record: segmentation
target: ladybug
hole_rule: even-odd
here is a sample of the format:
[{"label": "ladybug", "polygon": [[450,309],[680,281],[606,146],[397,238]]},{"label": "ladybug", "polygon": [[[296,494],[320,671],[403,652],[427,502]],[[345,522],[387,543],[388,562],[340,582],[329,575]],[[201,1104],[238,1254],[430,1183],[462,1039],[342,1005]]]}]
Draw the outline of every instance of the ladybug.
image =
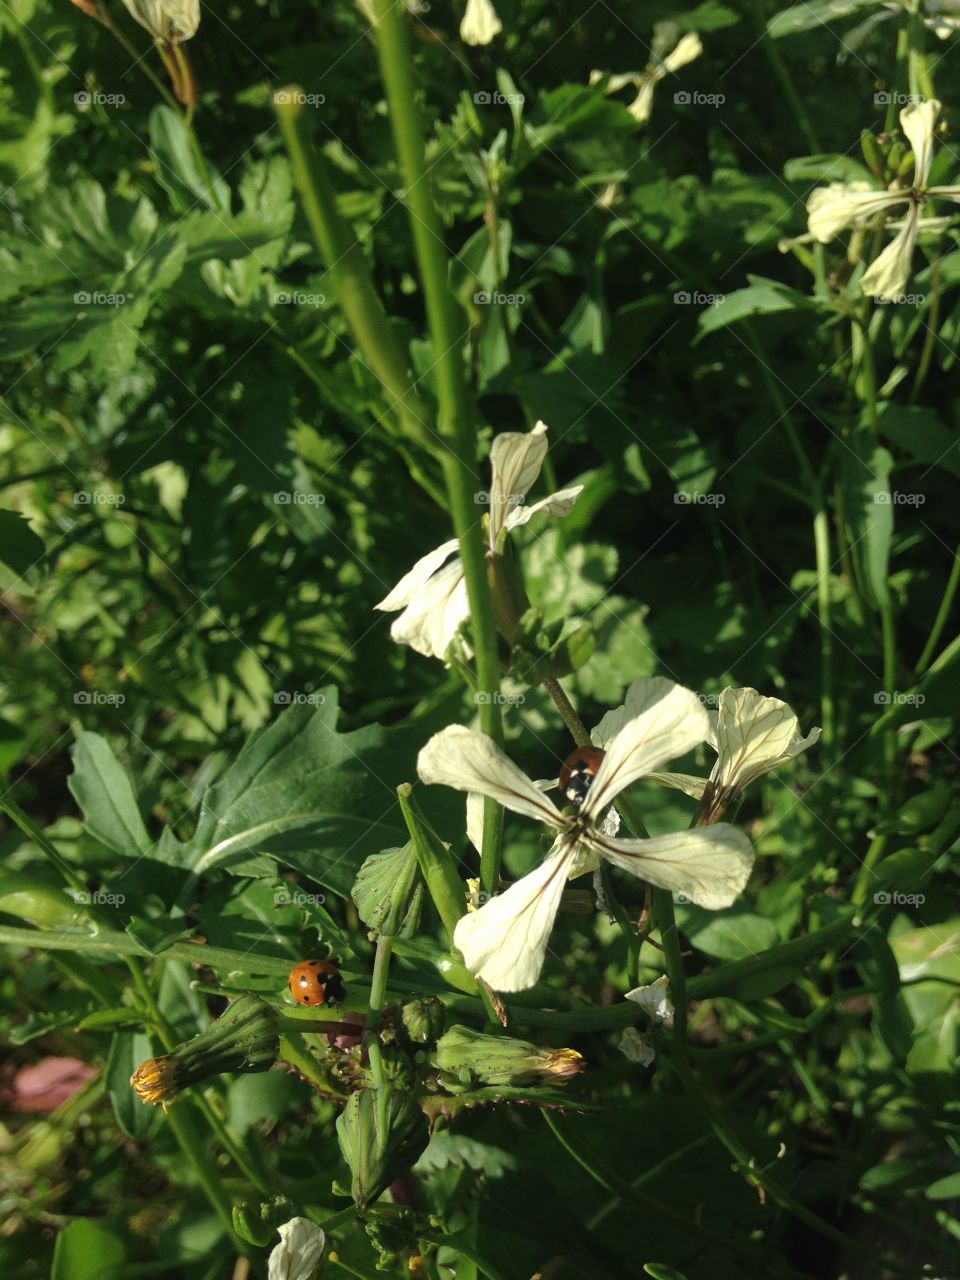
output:
[{"label": "ladybug", "polygon": [[316,960],[305,960],[296,964],[289,974],[288,983],[290,991],[295,1001],[301,1005],[310,1006],[339,1003],[345,998],[345,988],[338,967],[331,962]]},{"label": "ladybug", "polygon": [[583,805],[590,787],[606,752],[598,748],[585,746],[577,749],[564,761],[559,774],[559,788],[564,798],[578,807]]}]

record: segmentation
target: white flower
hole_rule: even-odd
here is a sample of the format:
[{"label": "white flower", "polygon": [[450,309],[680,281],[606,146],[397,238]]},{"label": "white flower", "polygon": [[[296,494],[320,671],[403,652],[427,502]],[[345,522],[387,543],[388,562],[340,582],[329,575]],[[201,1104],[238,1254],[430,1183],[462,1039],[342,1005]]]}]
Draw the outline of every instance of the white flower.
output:
[{"label": "white flower", "polygon": [[165,44],[175,44],[192,37],[199,26],[200,16],[199,0],[122,0],[125,6],[133,18],[157,40]]},{"label": "white flower", "polygon": [[321,1260],[325,1246],[325,1233],[321,1228],[308,1219],[297,1216],[278,1228],[281,1241],[270,1253],[268,1263],[268,1280],[313,1280]]},{"label": "white flower", "polygon": [[632,1062],[645,1067],[651,1066],[656,1056],[650,1037],[639,1032],[636,1027],[626,1027],[623,1032],[618,1047],[621,1052]]},{"label": "white flower", "polygon": [[677,685],[625,725],[611,741],[581,806],[560,811],[487,735],[453,725],[434,736],[419,754],[418,769],[421,780],[491,797],[513,811],[543,822],[557,833],[543,864],[458,922],[454,938],[469,968],[498,991],[519,991],[531,986],[539,979],[548,939],[567,879],[593,870],[603,858],[652,884],[680,892],[700,905],[714,910],[729,905],[744,888],[753,863],[752,848],[744,833],[726,824],[647,839],[616,839],[604,830],[605,813],[620,792],[670,758],[687,751],[704,739],[707,731],[707,715],[693,693]]},{"label": "white flower", "polygon": [[625,998],[638,1004],[648,1015],[653,1022],[660,1023],[673,1016],[674,1009],[667,993],[669,979],[667,975],[663,975],[648,985],[636,988],[627,993]]},{"label": "white flower", "polygon": [[907,206],[898,233],[868,268],[861,279],[862,292],[869,297],[895,298],[905,292],[909,280],[918,231],[931,228],[935,220],[921,219],[920,212],[929,198],[942,198],[960,202],[960,187],[931,187],[927,186],[933,159],[934,126],[941,107],[939,101],[931,99],[906,107],[900,114],[900,126],[912,146],[914,158],[914,176],[910,188],[894,186],[886,190],[874,190],[866,182],[833,183],[812,193],[807,203],[808,229],[815,240],[826,244],[848,226],[860,227],[875,215]]},{"label": "white flower", "polygon": [[[720,693],[717,710],[709,712],[705,740],[717,753],[717,760],[708,780],[684,774],[653,771],[646,776],[653,781],[701,800],[709,790],[709,811],[700,820],[709,821],[711,815],[720,816],[751,782],[814,745],[820,738],[821,728],[813,728],[806,737],[801,735],[797,717],[784,701],[762,695],[752,688],[727,687]],[[594,743],[602,747],[640,710],[657,702],[673,683],[661,677],[637,679],[629,688],[622,706],[606,714],[592,734]]]},{"label": "white flower", "polygon": [[489,44],[502,30],[502,24],[490,0],[467,0],[465,12],[459,28],[459,34],[464,43],[475,46]]},{"label": "white flower", "polygon": [[[685,34],[670,52],[662,57],[662,51],[669,38],[666,33],[668,29],[676,30],[670,24],[657,24],[654,37],[651,63],[641,72],[616,73],[610,76],[605,89],[607,95],[616,93],[628,85],[633,85],[637,90],[637,96],[627,109],[639,123],[645,123],[650,118],[655,85],[701,55],[704,49],[698,35],[693,32]],[[604,73],[594,70],[590,76],[590,84],[596,83],[603,78]]]},{"label": "white flower", "polygon": [[[464,572],[457,552],[458,540],[452,538],[420,559],[376,608],[386,612],[402,611],[391,626],[391,637],[398,643],[406,644],[423,655],[443,659],[461,624],[470,616]],[[490,458],[492,475],[486,535],[488,557],[498,553],[500,539],[542,511],[557,517],[567,516],[584,486],[566,488],[530,505],[524,505],[526,493],[537,481],[547,450],[547,425],[540,422],[528,433],[502,433],[494,438]]]}]

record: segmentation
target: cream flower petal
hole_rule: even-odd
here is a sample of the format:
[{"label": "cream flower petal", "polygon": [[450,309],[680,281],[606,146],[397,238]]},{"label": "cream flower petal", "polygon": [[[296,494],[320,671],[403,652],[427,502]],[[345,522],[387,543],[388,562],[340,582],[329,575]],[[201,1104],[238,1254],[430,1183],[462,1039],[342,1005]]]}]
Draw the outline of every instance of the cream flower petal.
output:
[{"label": "cream flower petal", "polygon": [[844,229],[854,223],[862,222],[878,212],[905,203],[910,199],[909,192],[901,193],[875,190],[866,182],[832,183],[825,187],[818,188],[811,193],[807,203],[808,228],[815,240],[825,244],[833,239]]},{"label": "cream flower petal", "polygon": [[946,199],[955,202],[960,202],[960,187],[956,186],[927,187],[926,195],[931,198],[940,199]]},{"label": "cream flower petal", "polygon": [[696,904],[709,909],[718,909],[729,906],[746,886],[753,865],[754,855],[749,839],[738,829],[725,822],[711,826],[649,839],[610,840],[589,832],[582,841],[614,864],[653,885],[683,894]]},{"label": "cream flower petal", "polygon": [[445,785],[458,790],[489,796],[513,811],[560,829],[566,825],[558,810],[487,735],[456,725],[451,725],[433,736],[420,752],[417,765],[420,778],[424,783]]},{"label": "cream flower petal", "polygon": [[661,1022],[674,1015],[674,1009],[668,995],[669,978],[665,973],[648,985],[636,988],[626,993],[625,998],[632,1001],[641,1007],[654,1022]]},{"label": "cream flower petal", "polygon": [[491,899],[478,910],[462,916],[454,931],[454,942],[463,955],[467,968],[499,992],[516,992],[533,986],[539,978],[549,937],[567,881],[568,872],[576,856],[575,848],[560,842],[540,866]]},{"label": "cream flower petal", "polygon": [[473,46],[490,44],[498,33],[502,32],[502,24],[490,0],[467,0],[465,12],[459,28],[460,37],[463,42]]},{"label": "cream flower petal", "polygon": [[647,780],[669,789],[678,790],[696,800],[701,800],[707,785],[707,779],[678,773],[655,771],[646,775]]},{"label": "cream flower petal", "polygon": [[584,486],[578,485],[557,492],[532,504],[515,507],[506,516],[505,527],[511,531],[526,524],[533,516],[545,511],[552,516],[560,518],[565,517],[573,508]]},{"label": "cream flower petal", "polygon": [[865,272],[860,282],[864,296],[871,297],[895,298],[905,293],[912,271],[912,262],[918,232],[919,205],[913,204],[908,215],[896,237],[887,245]]},{"label": "cream flower petal", "polygon": [[673,688],[680,687],[673,681],[665,677],[638,678],[628,687],[623,704],[619,707],[606,713],[590,735],[594,745],[606,750],[614,738],[629,722],[667,696]]},{"label": "cream flower petal", "polygon": [[814,728],[805,738],[800,735],[797,718],[788,705],[779,699],[763,696],[751,688],[726,688],[720,695],[716,732],[718,759],[711,778],[722,791],[739,791],[752,781],[815,744],[820,736],[820,728]]},{"label": "cream flower petal", "polygon": [[413,567],[375,608],[388,612],[396,611],[407,606],[430,579],[458,547],[458,539],[454,538],[448,540],[416,562]]},{"label": "cream flower petal", "polygon": [[325,1246],[325,1232],[308,1218],[296,1217],[277,1228],[282,1241],[270,1253],[268,1263],[268,1280],[313,1280],[321,1261]]},{"label": "cream flower petal", "polygon": [[629,113],[638,123],[643,124],[649,120],[652,113],[654,86],[658,77],[650,77],[645,78],[640,82],[637,95],[633,102],[627,108]]},{"label": "cream flower petal", "polygon": [[175,44],[192,37],[198,28],[200,20],[200,9],[199,0],[122,0],[132,17],[156,39],[171,44]]},{"label": "cream flower petal", "polygon": [[539,421],[529,433],[507,432],[498,434],[493,441],[490,454],[491,475],[490,514],[490,547],[495,548],[498,534],[508,521],[509,514],[522,505],[526,495],[539,476],[548,447],[546,423]]},{"label": "cream flower petal", "polygon": [[664,74],[674,73],[700,56],[703,51],[703,45],[697,33],[691,32],[683,36],[671,53],[664,58],[661,65]]},{"label": "cream flower petal", "polygon": [[405,644],[427,657],[443,658],[458,629],[469,616],[469,602],[461,561],[457,558],[433,576],[391,625],[391,638],[398,643]]},{"label": "cream flower petal", "polygon": [[932,164],[933,152],[934,126],[942,104],[934,98],[907,106],[900,114],[900,123],[901,129],[910,142],[914,155],[914,175],[913,184],[915,188],[923,188],[926,184]]},{"label": "cream flower petal", "polygon": [[671,688],[622,728],[610,742],[581,810],[584,816],[595,820],[618,794],[632,783],[674,757],[682,755],[703,741],[707,730],[707,715],[700,701],[692,691],[674,683]]}]

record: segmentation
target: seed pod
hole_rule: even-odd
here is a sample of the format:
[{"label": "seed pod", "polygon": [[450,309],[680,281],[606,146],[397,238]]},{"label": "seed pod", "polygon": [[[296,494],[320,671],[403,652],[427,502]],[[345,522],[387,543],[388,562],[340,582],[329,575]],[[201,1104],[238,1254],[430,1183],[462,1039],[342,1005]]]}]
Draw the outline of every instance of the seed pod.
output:
[{"label": "seed pod", "polygon": [[455,1083],[467,1087],[477,1084],[516,1086],[567,1080],[584,1069],[585,1064],[580,1054],[572,1049],[548,1049],[508,1037],[480,1033],[460,1024],[446,1032],[437,1045],[436,1062],[439,1069]]},{"label": "seed pod", "polygon": [[224,1072],[257,1073],[268,1069],[276,1062],[279,1046],[276,1014],[271,1007],[251,992],[231,1002],[223,1013],[200,1034],[166,1054],[140,1064],[129,1080],[141,1101],[166,1106],[175,1099],[184,1088]]}]

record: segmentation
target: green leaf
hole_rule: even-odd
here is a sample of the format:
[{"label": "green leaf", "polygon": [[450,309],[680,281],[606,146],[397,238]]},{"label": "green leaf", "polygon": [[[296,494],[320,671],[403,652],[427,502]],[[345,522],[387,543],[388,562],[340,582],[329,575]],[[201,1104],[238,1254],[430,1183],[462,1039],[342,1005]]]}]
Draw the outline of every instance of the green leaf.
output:
[{"label": "green leaf", "polygon": [[[338,692],[330,687],[312,696],[316,705],[295,702],[267,727],[250,737],[233,765],[204,793],[197,830],[189,841],[181,844],[168,830],[149,856],[200,874],[214,867],[241,868],[256,855],[266,855],[302,872],[347,899],[362,862],[369,854],[403,845],[407,838],[395,792],[410,768],[410,760],[423,744],[423,732],[416,728],[370,725],[344,735],[336,731]],[[265,874],[267,869],[255,864],[255,871]]]},{"label": "green leaf", "polygon": [[60,1231],[56,1238],[50,1280],[120,1280],[126,1259],[126,1253],[122,1240],[97,1222],[87,1218],[77,1218]]},{"label": "green leaf", "polygon": [[14,511],[0,510],[0,590],[31,590],[25,577],[44,556],[45,550],[43,542],[31,529],[27,518]]},{"label": "green leaf", "polygon": [[956,449],[957,441],[955,432],[946,427],[935,410],[926,406],[897,404],[888,401],[877,406],[877,431],[905,453],[912,461],[927,466],[934,464],[956,476],[960,476],[960,451]]},{"label": "green leaf", "polygon": [[429,1144],[414,1167],[418,1175],[450,1168],[469,1168],[491,1177],[499,1177],[519,1167],[516,1157],[498,1147],[485,1143],[464,1135],[441,1131],[433,1134]]},{"label": "green leaf", "polygon": [[213,165],[199,156],[191,143],[191,136],[180,114],[166,105],[157,105],[151,113],[149,129],[152,155],[156,164],[157,179],[170,195],[175,208],[180,213],[188,212],[199,201],[208,209],[230,215],[230,189]]},{"label": "green leaf", "polygon": [[[413,868],[418,864],[413,842],[408,842],[405,846],[386,850],[368,857],[361,866],[350,894],[363,921],[373,932],[380,934],[396,903],[401,910],[405,902],[397,903],[398,894],[408,899]],[[422,900],[423,886],[419,883],[409,904],[398,932],[409,932],[418,916]]]},{"label": "green leaf", "polygon": [[940,1179],[928,1186],[925,1192],[926,1198],[937,1201],[954,1199],[960,1196],[960,1173],[954,1173]]},{"label": "green leaf", "polygon": [[875,181],[866,166],[854,157],[842,154],[823,154],[792,158],[785,163],[783,171],[787,181],[802,183],[819,182],[842,182],[865,181],[874,186]]},{"label": "green leaf", "polygon": [[893,525],[893,509],[889,481],[894,459],[887,450],[875,444],[863,431],[845,441],[841,459],[844,517],[850,540],[850,549],[861,593],[868,605],[878,609],[888,601],[888,567]]},{"label": "green leaf", "polygon": [[137,1097],[130,1084],[130,1078],[137,1066],[151,1056],[151,1042],[145,1034],[129,1030],[119,1030],[113,1036],[104,1074],[104,1083],[110,1097],[114,1115],[118,1126],[129,1138],[138,1139],[143,1137],[153,1123],[156,1113],[153,1107],[142,1103]]},{"label": "green leaf", "polygon": [[69,787],[83,814],[86,829],[114,851],[128,857],[150,854],[153,844],[141,817],[129,778],[104,738],[95,733],[85,732],[79,738],[73,749],[74,771],[68,781]]},{"label": "green leaf", "polygon": [[812,299],[774,280],[748,275],[749,287],[737,290],[705,309],[697,319],[700,330],[697,342],[709,333],[752,316],[789,311],[816,311],[819,305]]},{"label": "green leaf", "polygon": [[643,1270],[654,1280],[687,1280],[686,1275],[675,1268],[665,1263],[646,1263]]}]

